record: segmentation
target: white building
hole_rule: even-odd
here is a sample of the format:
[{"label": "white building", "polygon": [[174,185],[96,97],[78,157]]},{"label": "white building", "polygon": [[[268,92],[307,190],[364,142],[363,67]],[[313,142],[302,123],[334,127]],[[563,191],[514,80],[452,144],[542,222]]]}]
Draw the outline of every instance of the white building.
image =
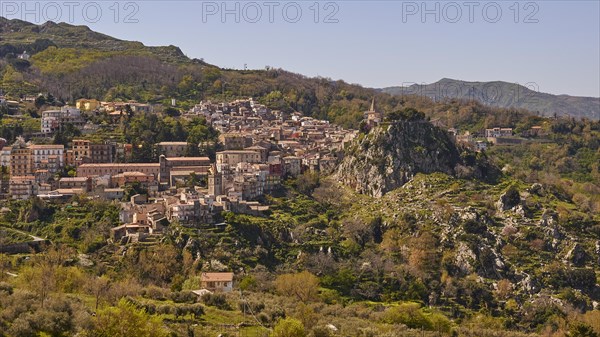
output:
[{"label": "white building", "polygon": [[48,169],[49,171],[54,173],[57,172],[64,167],[64,145],[30,145],[32,163],[34,169]]},{"label": "white building", "polygon": [[11,158],[12,146],[4,146],[0,151],[0,166],[5,167],[10,167]]},{"label": "white building", "polygon": [[493,128],[491,129],[487,129],[485,130],[485,134],[486,138],[494,138],[507,137],[511,137],[513,134],[513,129],[511,128]]},{"label": "white building", "polygon": [[41,133],[52,133],[59,129],[60,123],[60,117],[62,114],[60,110],[48,110],[42,112],[41,127]]},{"label": "white building", "polygon": [[55,132],[59,130],[68,124],[71,124],[75,127],[81,130],[85,125],[85,120],[82,116],[80,110],[73,107],[65,106],[58,110],[49,110],[42,112],[41,127],[41,132],[46,134]]}]

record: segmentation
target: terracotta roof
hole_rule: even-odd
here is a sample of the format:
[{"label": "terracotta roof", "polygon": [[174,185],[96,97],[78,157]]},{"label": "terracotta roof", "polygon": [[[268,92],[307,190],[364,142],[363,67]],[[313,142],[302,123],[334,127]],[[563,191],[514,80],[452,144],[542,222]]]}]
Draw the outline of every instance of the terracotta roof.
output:
[{"label": "terracotta roof", "polygon": [[83,164],[79,166],[80,168],[85,167],[92,167],[101,168],[112,167],[116,168],[143,167],[160,167],[160,163],[96,163],[92,164]]},{"label": "terracotta roof", "polygon": [[167,157],[166,159],[169,161],[203,161],[210,162],[210,159],[207,157]]},{"label": "terracotta roof", "polygon": [[125,172],[112,176],[117,178],[120,177],[142,177],[151,176],[138,171],[134,172]]},{"label": "terracotta roof", "polygon": [[186,146],[189,144],[186,142],[161,142],[157,144],[160,146],[177,145]]},{"label": "terracotta roof", "polygon": [[64,149],[64,145],[32,145],[31,144],[30,149]]},{"label": "terracotta roof", "polygon": [[64,177],[59,179],[60,182],[87,182],[89,178],[87,177]]},{"label": "terracotta roof", "polygon": [[229,282],[233,281],[233,276],[235,275],[231,272],[226,272],[218,273],[220,272],[216,272],[214,273],[202,273],[201,277],[201,281],[210,282]]}]

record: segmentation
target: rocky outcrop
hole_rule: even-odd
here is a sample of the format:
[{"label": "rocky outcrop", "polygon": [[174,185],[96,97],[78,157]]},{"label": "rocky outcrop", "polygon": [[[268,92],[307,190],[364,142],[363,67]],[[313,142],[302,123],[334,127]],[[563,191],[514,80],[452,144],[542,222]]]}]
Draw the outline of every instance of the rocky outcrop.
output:
[{"label": "rocky outcrop", "polygon": [[576,266],[581,266],[585,265],[586,259],[587,261],[588,256],[585,250],[581,244],[577,243],[575,243],[575,245],[567,252],[566,256],[566,260]]},{"label": "rocky outcrop", "polygon": [[496,205],[499,211],[506,211],[517,207],[521,205],[521,197],[519,191],[514,187],[510,187],[506,192],[502,194]]},{"label": "rocky outcrop", "polygon": [[360,193],[378,197],[405,184],[417,173],[429,173],[440,172],[452,175],[465,176],[485,176],[488,172],[482,172],[480,167],[476,167],[477,160],[474,154],[469,155],[469,160],[463,160],[454,142],[446,132],[425,121],[399,121],[374,128],[369,134],[359,136],[348,148],[344,159],[337,170],[336,175],[339,181]]}]

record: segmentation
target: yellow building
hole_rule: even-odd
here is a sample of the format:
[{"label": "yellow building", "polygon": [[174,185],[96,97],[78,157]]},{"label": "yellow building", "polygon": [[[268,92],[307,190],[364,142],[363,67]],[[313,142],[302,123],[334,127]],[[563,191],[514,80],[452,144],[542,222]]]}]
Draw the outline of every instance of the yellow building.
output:
[{"label": "yellow building", "polygon": [[76,101],[76,107],[81,110],[86,111],[91,111],[96,109],[100,106],[100,102],[98,100],[92,99],[80,99]]}]

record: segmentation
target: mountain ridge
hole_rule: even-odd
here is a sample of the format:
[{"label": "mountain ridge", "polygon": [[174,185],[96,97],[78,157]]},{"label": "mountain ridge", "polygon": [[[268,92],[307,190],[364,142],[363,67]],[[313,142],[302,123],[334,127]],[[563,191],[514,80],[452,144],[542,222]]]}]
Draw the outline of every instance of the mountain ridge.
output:
[{"label": "mountain ridge", "polygon": [[3,36],[0,40],[0,45],[11,45],[11,44],[23,46],[26,51],[30,52],[26,46],[34,44],[36,41],[46,39],[52,41],[57,48],[90,48],[105,52],[123,51],[130,52],[128,51],[148,52],[154,54],[164,61],[172,61],[179,62],[191,60],[177,47],[172,45],[166,46],[148,46],[141,42],[137,41],[131,41],[119,39],[93,30],[89,27],[85,25],[73,25],[63,22],[56,23],[49,21],[39,25],[25,21],[14,19],[10,20],[0,16],[0,32]]},{"label": "mountain ridge", "polygon": [[528,83],[524,85],[502,81],[466,81],[447,78],[443,78],[436,82],[429,84],[413,84],[409,86],[398,86],[378,89],[382,92],[394,95],[416,95],[429,97],[435,100],[452,99],[458,99],[477,100],[487,105],[503,108],[527,109],[539,115],[548,117],[557,115],[596,120],[600,120],[600,97],[575,96],[564,94],[557,95],[540,92],[535,83]]}]

